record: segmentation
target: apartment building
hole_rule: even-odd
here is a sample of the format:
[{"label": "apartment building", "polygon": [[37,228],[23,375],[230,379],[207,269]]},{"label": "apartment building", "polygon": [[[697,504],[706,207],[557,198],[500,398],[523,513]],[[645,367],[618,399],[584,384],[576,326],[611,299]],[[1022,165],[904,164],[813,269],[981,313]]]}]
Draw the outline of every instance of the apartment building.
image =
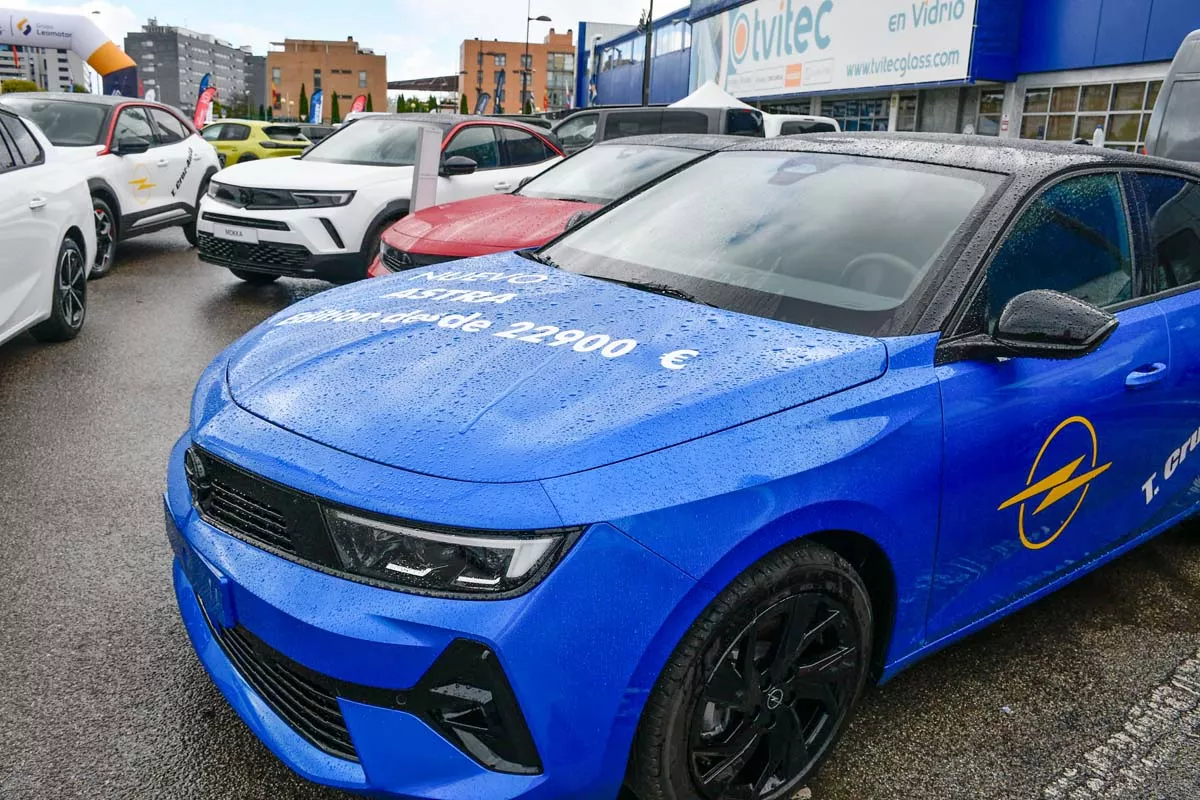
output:
[{"label": "apartment building", "polygon": [[486,113],[521,113],[528,104],[538,110],[556,110],[570,107],[574,104],[576,56],[576,44],[572,30],[559,34],[552,27],[542,42],[530,42],[526,60],[526,43],[475,39],[465,40],[460,47],[459,92],[467,96],[469,109],[474,110],[483,94],[490,95]]},{"label": "apartment building", "polygon": [[387,72],[386,57],[362,47],[350,36],[343,41],[305,40],[287,39],[275,44],[266,57],[267,79],[274,117],[281,119],[292,119],[299,115],[301,86],[309,100],[317,89],[324,92],[323,117],[326,122],[331,119],[334,95],[338,96],[341,115],[348,113],[355,96],[366,95],[371,98],[373,107],[382,112],[387,107]]}]

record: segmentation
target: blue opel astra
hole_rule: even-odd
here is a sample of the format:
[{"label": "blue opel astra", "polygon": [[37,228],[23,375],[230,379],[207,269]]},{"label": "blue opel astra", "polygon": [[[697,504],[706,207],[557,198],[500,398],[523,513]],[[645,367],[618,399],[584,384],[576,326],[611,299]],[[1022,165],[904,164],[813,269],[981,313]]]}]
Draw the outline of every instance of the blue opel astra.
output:
[{"label": "blue opel astra", "polygon": [[[789,798],[827,758],[863,688],[1072,580],[1192,514],[1200,496],[1200,174],[1173,163],[1088,148],[921,135],[831,136],[749,141],[670,173],[540,249],[422,267],[320,294],[278,313],[217,358],[198,382],[188,430],[170,456],[165,508],[181,616],[202,663],[242,719],[288,766],[307,779],[365,794],[417,798],[614,798],[624,785],[643,800]],[[271,257],[247,244],[247,261]]]}]

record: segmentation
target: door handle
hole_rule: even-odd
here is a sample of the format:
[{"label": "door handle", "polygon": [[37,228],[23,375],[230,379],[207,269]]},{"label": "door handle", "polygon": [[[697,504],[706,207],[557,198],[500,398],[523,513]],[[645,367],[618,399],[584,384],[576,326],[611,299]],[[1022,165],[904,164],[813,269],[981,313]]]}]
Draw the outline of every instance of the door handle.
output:
[{"label": "door handle", "polygon": [[1125,381],[1127,388],[1135,389],[1151,385],[1164,379],[1167,375],[1167,367],[1165,363],[1158,362],[1138,368],[1129,374]]},{"label": "door handle", "polygon": [[157,167],[167,167],[169,164],[169,160],[164,158],[157,161]]},{"label": "door handle", "polygon": [[509,182],[502,181],[495,184],[493,189],[498,192],[505,192],[510,191],[512,187]]},{"label": "door handle", "polygon": [[29,202],[29,208],[33,210],[43,209],[47,205],[47,201],[41,197],[34,197]]}]

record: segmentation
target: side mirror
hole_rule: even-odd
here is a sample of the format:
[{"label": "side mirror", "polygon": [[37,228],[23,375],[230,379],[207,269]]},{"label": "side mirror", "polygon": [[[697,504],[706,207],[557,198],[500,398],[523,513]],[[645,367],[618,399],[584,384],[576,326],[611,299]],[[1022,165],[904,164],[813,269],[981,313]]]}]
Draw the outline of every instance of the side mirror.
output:
[{"label": "side mirror", "polygon": [[1048,359],[1069,359],[1087,355],[1101,346],[1118,327],[1119,322],[1115,316],[1087,302],[1063,293],[1047,290],[1032,290],[1016,296],[1004,307],[994,336],[980,335],[948,344],[949,351],[963,358],[1026,357]]},{"label": "side mirror", "polygon": [[478,168],[477,162],[469,158],[462,156],[452,156],[443,161],[440,173],[442,177],[450,177],[470,175],[475,173]]},{"label": "side mirror", "polygon": [[144,138],[135,136],[128,136],[119,140],[113,149],[113,153],[120,156],[139,154],[147,152],[150,148],[150,141]]}]

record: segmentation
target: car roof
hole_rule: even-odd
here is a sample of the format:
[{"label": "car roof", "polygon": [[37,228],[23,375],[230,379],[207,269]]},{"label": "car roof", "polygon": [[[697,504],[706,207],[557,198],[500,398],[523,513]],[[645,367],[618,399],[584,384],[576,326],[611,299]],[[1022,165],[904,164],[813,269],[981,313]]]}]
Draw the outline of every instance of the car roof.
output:
[{"label": "car roof", "polygon": [[400,120],[422,122],[445,128],[451,128],[467,122],[500,123],[516,126],[543,134],[547,133],[546,129],[532,125],[507,117],[434,113],[375,113],[368,117],[362,117],[357,119]]},{"label": "car roof", "polygon": [[120,96],[91,94],[85,93],[44,92],[14,92],[0,95],[0,99],[10,99],[14,98],[40,100],[66,101],[110,107],[130,102],[145,103],[151,105],[168,107],[156,102]]},{"label": "car roof", "polygon": [[636,145],[666,147],[711,152],[726,149],[745,142],[745,137],[711,134],[650,134],[606,140],[596,144],[595,147],[606,147]]},{"label": "car roof", "polygon": [[1069,168],[1106,165],[1134,168],[1160,168],[1183,172],[1200,177],[1200,169],[1182,163],[1115,150],[1065,143],[954,134],[881,132],[874,133],[820,133],[764,139],[744,139],[734,150],[820,152],[911,161],[1039,179]]}]

